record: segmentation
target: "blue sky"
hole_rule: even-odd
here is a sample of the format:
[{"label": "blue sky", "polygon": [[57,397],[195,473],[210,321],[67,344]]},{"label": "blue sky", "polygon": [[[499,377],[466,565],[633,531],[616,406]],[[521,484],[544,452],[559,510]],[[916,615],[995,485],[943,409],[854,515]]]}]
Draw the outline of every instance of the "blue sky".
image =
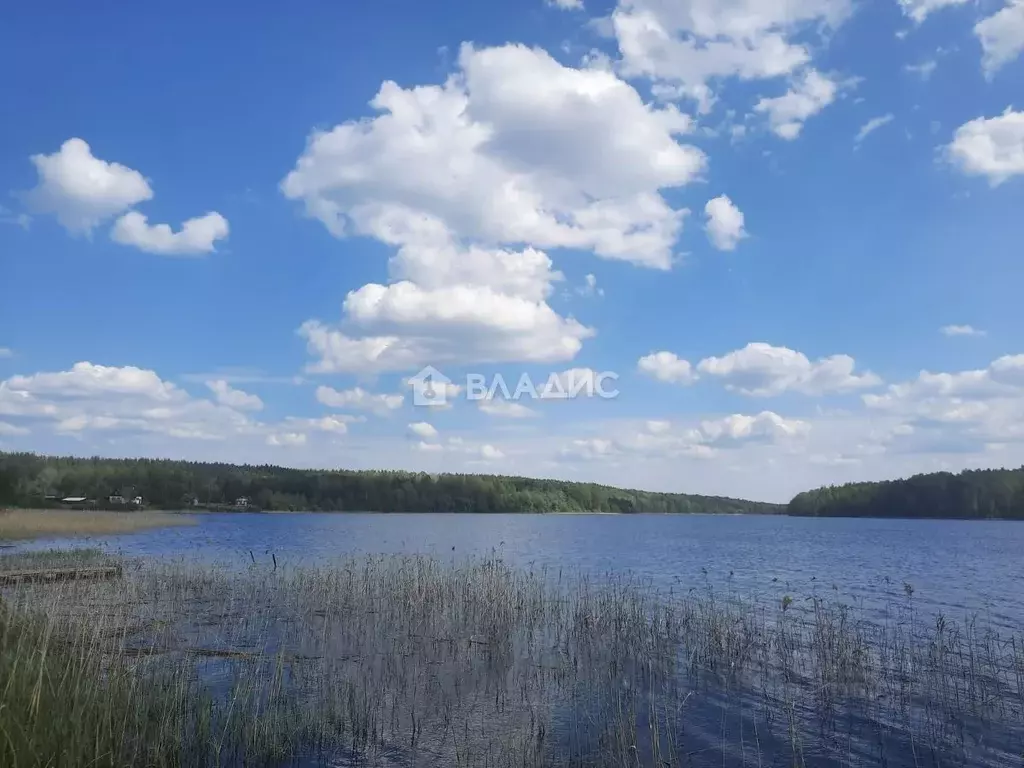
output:
[{"label": "blue sky", "polygon": [[[338,3],[310,3],[297,10],[257,2],[242,15],[188,1],[135,8],[24,5],[8,13],[0,37],[7,119],[0,128],[0,449],[80,454],[168,456],[323,467],[377,467],[540,475],[670,490],[782,499],[807,486],[936,470],[1024,464],[1024,317],[1021,307],[1024,182],[1024,2],[936,0],[617,0],[526,0],[501,4],[380,2],[357,10]],[[618,396],[479,402],[454,389],[447,408],[416,407],[407,380],[428,363],[463,384],[469,373],[519,379],[614,371]]]}]

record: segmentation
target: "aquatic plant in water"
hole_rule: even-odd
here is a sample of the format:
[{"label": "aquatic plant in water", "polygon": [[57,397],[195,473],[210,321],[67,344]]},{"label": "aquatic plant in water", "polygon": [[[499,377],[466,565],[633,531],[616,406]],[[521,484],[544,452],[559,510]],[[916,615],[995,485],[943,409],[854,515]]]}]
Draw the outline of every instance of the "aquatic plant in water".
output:
[{"label": "aquatic plant in water", "polygon": [[[927,621],[914,613],[911,589],[893,605],[889,619],[869,620],[848,604],[779,594],[771,600],[742,599],[707,588],[681,594],[620,573],[597,578],[512,568],[497,557],[444,564],[426,557],[352,557],[326,567],[260,566],[229,568],[172,563],[125,562],[124,577],[110,581],[20,585],[6,588],[0,622],[0,669],[4,694],[0,715],[2,765],[456,765],[460,766],[854,764],[971,764],[1008,760],[1021,744],[1024,655],[1020,640],[975,622]],[[48,555],[65,564],[91,562],[105,555]]]}]

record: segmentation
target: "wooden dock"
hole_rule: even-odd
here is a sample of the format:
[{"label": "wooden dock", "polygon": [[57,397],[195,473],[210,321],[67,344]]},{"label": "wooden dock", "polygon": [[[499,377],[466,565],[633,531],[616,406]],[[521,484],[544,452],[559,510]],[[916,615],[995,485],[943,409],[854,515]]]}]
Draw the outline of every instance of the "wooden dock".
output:
[{"label": "wooden dock", "polygon": [[48,569],[4,572],[0,572],[0,586],[16,585],[26,583],[48,583],[73,580],[94,580],[118,578],[122,576],[123,570],[121,565],[111,565],[113,566],[78,568]]}]

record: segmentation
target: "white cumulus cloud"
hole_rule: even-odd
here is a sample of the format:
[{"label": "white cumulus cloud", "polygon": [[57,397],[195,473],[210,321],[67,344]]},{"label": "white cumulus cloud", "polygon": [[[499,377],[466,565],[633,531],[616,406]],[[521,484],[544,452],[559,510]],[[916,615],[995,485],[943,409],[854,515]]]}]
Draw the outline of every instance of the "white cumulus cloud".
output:
[{"label": "white cumulus cloud", "polygon": [[388,286],[373,283],[350,293],[343,304],[355,327],[369,334],[358,338],[318,321],[308,321],[299,329],[316,361],[308,367],[311,372],[360,372],[415,369],[427,364],[454,362],[555,361],[572,359],[581,348],[583,339],[593,336],[593,331],[572,319],[562,317],[547,304],[496,292],[488,287],[457,285],[449,288],[427,289],[406,281]]},{"label": "white cumulus cloud", "polygon": [[939,450],[953,452],[969,452],[984,449],[988,446],[1024,443],[1024,354],[1002,356],[982,369],[934,373],[923,370],[916,379],[891,385],[881,394],[865,394],[863,400],[870,410],[899,418],[907,427],[900,436],[906,447],[921,450]]},{"label": "white cumulus cloud", "polygon": [[986,177],[992,186],[997,186],[1014,176],[1024,174],[1024,111],[1017,111],[1007,108],[1001,115],[991,118],[979,117],[964,124],[956,130],[952,143],[946,147],[947,154],[953,164],[966,174]]},{"label": "white cumulus cloud", "polygon": [[206,382],[207,387],[212,391],[220,404],[243,410],[263,410],[264,402],[256,395],[247,393],[240,389],[233,388],[226,380],[213,380]]},{"label": "white cumulus cloud", "polygon": [[733,451],[748,446],[783,444],[794,445],[808,436],[811,431],[811,424],[799,419],[787,418],[770,411],[763,411],[757,414],[733,414],[716,418],[706,418],[687,424],[677,424],[664,420],[649,420],[636,427],[627,426],[620,434],[575,439],[562,446],[558,454],[564,458],[589,460],[623,459],[629,457],[689,459],[705,460],[718,456],[721,451]]},{"label": "white cumulus cloud", "polygon": [[25,392],[32,395],[50,395],[67,398],[92,396],[101,394],[144,397],[156,402],[168,402],[181,398],[184,393],[173,384],[162,380],[154,371],[130,366],[119,367],[98,365],[87,361],[75,363],[69,371],[39,373],[29,376],[15,375],[3,383],[11,390]]},{"label": "white cumulus cloud", "polygon": [[130,211],[119,218],[111,231],[111,238],[120,244],[133,246],[147,252],[162,255],[199,255],[214,252],[216,241],[226,238],[230,232],[227,220],[217,212],[210,212],[202,216],[186,220],[179,231],[174,232],[168,224],[149,225],[147,221],[147,217],[137,211]]},{"label": "white cumulus cloud", "polygon": [[572,440],[561,448],[560,455],[566,458],[592,460],[605,458],[617,454],[619,449],[613,440],[604,438],[585,438]]},{"label": "white cumulus cloud", "polygon": [[137,247],[144,251],[164,255],[195,255],[213,252],[215,242],[228,236],[229,228],[227,220],[215,211],[186,221],[176,233],[166,224],[149,225],[146,215],[130,209],[138,204],[152,199],[154,194],[147,179],[138,171],[116,162],[109,162],[94,156],[88,143],[78,137],[65,140],[57,152],[30,156],[38,175],[37,185],[25,194],[26,203],[37,213],[52,213],[69,233],[91,235],[96,227],[112,218],[119,217],[109,233],[114,242]]},{"label": "white cumulus cloud", "polygon": [[39,179],[36,187],[27,193],[27,201],[35,212],[52,213],[69,232],[89,235],[96,226],[136,205],[153,197],[153,193],[145,177],[137,171],[115,162],[108,162],[94,156],[88,143],[78,137],[64,141],[59,150],[49,155],[37,154],[30,158],[36,168]]},{"label": "white cumulus cloud", "polygon": [[701,112],[709,111],[716,98],[714,89],[725,77],[753,81],[766,80],[792,74],[811,61],[811,34],[825,36],[845,21],[852,11],[852,3],[847,0],[741,0],[726,3],[715,0],[620,0],[610,20],[622,56],[621,67],[626,76],[645,76],[653,79],[657,92],[695,100]]},{"label": "white cumulus cloud", "polygon": [[496,461],[505,457],[504,452],[495,446],[488,444],[483,444],[479,449],[479,454],[482,460],[487,461]]},{"label": "white cumulus cloud", "polygon": [[748,237],[744,227],[744,215],[728,196],[722,195],[707,201],[704,210],[706,218],[705,229],[708,237],[715,248],[725,251],[730,251],[735,249],[741,239]]},{"label": "white cumulus cloud", "polygon": [[340,414],[332,414],[317,418],[307,418],[289,417],[284,420],[284,426],[299,432],[308,433],[312,431],[336,434],[346,434],[348,430],[348,424],[364,420],[363,417],[358,417]]},{"label": "white cumulus cloud", "polygon": [[439,219],[458,237],[489,245],[526,242],[538,247],[564,247],[594,250],[598,255],[666,268],[685,213],[671,209],[658,190],[690,183],[705,167],[704,153],[676,139],[690,128],[690,120],[673,107],[655,109],[646,104],[636,90],[607,69],[564,67],[543,50],[516,45],[479,49],[467,44],[460,50],[459,71],[442,84],[405,89],[386,81],[370,105],[382,114],[372,119],[342,123],[329,131],[313,133],[294,170],[281,183],[285,196],[303,202],[307,212],[338,235],[367,232],[381,208],[404,207]]},{"label": "white cumulus cloud", "polygon": [[342,303],[348,326],[345,331],[313,319],[299,329],[316,361],[308,367],[314,372],[358,372],[411,369],[450,362],[559,361],[573,358],[594,331],[571,318],[560,315],[546,302],[554,282],[562,279],[547,255],[530,247],[520,251],[458,245],[442,221],[401,207],[378,211],[367,223],[380,241],[399,246],[389,265],[395,281],[387,285],[372,283],[350,292]]},{"label": "white cumulus cloud", "polygon": [[812,361],[803,353],[784,347],[778,347],[762,342],[753,342],[743,348],[719,357],[709,357],[701,360],[697,367],[701,373],[721,379],[728,389],[752,396],[771,396],[793,391],[813,395],[847,391],[874,386],[881,383],[879,378],[870,372],[858,374],[854,372],[855,360],[847,355],[836,355]]},{"label": "white cumulus cloud", "polygon": [[13,376],[0,383],[0,414],[47,421],[60,432],[81,432],[87,430],[115,430],[156,433],[178,438],[222,439],[228,435],[253,434],[261,428],[238,409],[205,399],[191,397],[186,391],[160,378],[154,371],[130,366],[104,366],[84,361],[75,364],[70,370]]},{"label": "white cumulus cloud", "polygon": [[756,441],[773,442],[779,439],[804,435],[811,429],[808,423],[798,419],[788,419],[770,411],[764,411],[755,415],[734,414],[715,420],[701,421],[699,429],[703,443],[718,447]]},{"label": "white cumulus cloud", "polygon": [[897,0],[904,13],[904,14],[920,25],[931,13],[943,8],[953,6],[965,4],[969,0]]},{"label": "white cumulus cloud", "polygon": [[754,108],[755,112],[767,114],[772,131],[781,138],[788,140],[797,139],[805,122],[833,102],[839,88],[835,81],[813,69],[804,72],[793,81],[789,90],[782,96],[760,99]]},{"label": "white cumulus cloud", "polygon": [[1008,0],[1007,5],[996,13],[978,22],[973,29],[982,46],[983,52],[982,65],[986,75],[990,77],[1003,66],[1017,58],[1024,49],[1024,0]]},{"label": "white cumulus cloud", "polygon": [[339,390],[325,386],[319,386],[316,390],[316,398],[321,404],[336,408],[355,408],[381,414],[395,410],[401,407],[404,402],[404,395],[398,394],[372,393],[359,387],[347,390]]},{"label": "white cumulus cloud", "polygon": [[689,384],[695,381],[697,377],[690,363],[686,360],[680,358],[673,353],[666,351],[659,351],[640,358],[638,362],[638,371],[661,381],[680,384]]},{"label": "white cumulus cloud", "polygon": [[414,435],[424,440],[436,440],[439,435],[438,431],[432,424],[425,422],[415,422],[408,425],[409,431]]},{"label": "white cumulus cloud", "polygon": [[154,371],[131,366],[107,366],[81,361],[68,370],[13,376],[0,382],[0,416],[16,418],[29,424],[38,423],[59,434],[83,437],[91,432],[120,433],[126,436],[155,436],[189,441],[220,442],[233,439],[244,445],[259,437],[271,445],[299,445],[312,433],[344,434],[349,424],[363,417],[332,415],[313,419],[288,417],[277,423],[257,422],[248,412],[261,410],[264,403],[256,396],[234,388],[221,380],[210,380],[206,383],[214,399],[191,396],[187,391],[163,379]]},{"label": "white cumulus cloud", "polygon": [[461,48],[457,70],[444,84],[404,88],[386,81],[371,104],[380,114],[315,133],[280,189],[337,236],[366,235],[394,247],[388,281],[364,285],[345,296],[341,324],[310,320],[298,330],[314,359],[307,368],[314,372],[368,372],[409,369],[447,363],[549,362],[571,360],[594,331],[549,305],[553,284],[563,279],[542,248],[575,248],[649,267],[668,269],[687,210],[671,208],[661,192],[694,181],[706,166],[703,153],[678,138],[691,129],[691,120],[674,107],[654,108],[606,66],[565,67],[542,50],[515,45],[479,49],[467,44]]}]

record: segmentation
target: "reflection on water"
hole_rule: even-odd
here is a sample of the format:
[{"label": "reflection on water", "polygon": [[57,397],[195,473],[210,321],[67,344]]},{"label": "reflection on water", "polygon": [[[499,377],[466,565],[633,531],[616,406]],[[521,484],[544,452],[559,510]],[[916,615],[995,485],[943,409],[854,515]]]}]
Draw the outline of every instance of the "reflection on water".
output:
[{"label": "reflection on water", "polygon": [[[1024,651],[1019,635],[1024,606],[1018,584],[1024,526],[1006,523],[636,516],[210,515],[197,526],[122,537],[107,544],[128,554],[223,565],[215,577],[172,580],[139,576],[137,600],[161,631],[138,636],[143,645],[200,653],[197,668],[225,694],[276,676],[293,702],[305,702],[317,712],[316,722],[346,736],[328,749],[319,741],[307,764],[449,765],[453,764],[744,765],[1018,765],[1022,748]],[[373,569],[302,569],[365,553],[425,553],[434,560],[377,561]],[[494,553],[516,568],[483,572],[467,558]]]}]

